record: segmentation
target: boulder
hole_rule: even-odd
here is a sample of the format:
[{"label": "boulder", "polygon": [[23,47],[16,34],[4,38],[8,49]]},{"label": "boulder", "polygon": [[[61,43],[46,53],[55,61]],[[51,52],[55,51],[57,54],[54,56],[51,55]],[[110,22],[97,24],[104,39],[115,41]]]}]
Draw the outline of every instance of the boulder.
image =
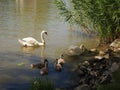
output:
[{"label": "boulder", "polygon": [[113,41],[110,45],[110,47],[112,50],[118,52],[116,51],[120,51],[120,39],[117,39]]}]

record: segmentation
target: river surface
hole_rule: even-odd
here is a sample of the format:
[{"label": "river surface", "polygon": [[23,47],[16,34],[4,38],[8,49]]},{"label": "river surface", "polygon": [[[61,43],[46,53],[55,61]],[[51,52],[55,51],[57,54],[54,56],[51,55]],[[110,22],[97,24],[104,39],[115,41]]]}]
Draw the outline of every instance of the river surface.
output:
[{"label": "river surface", "polygon": [[[63,52],[71,45],[77,45],[84,44],[86,47],[91,48],[95,47],[97,43],[97,39],[81,32],[80,28],[76,26],[70,26],[68,23],[64,22],[63,18],[57,13],[60,11],[58,11],[53,3],[53,0],[0,0],[0,90],[29,90],[30,88],[30,82],[35,78],[44,78],[45,76],[41,76],[38,69],[31,69],[30,64],[33,63],[37,63],[41,61],[45,58],[47,58],[49,62],[49,74],[46,76],[49,78],[55,82],[55,86],[59,88],[66,87],[67,87],[72,84],[71,83],[71,77],[74,77],[74,73],[72,73],[70,69],[72,63],[76,61],[70,62],[66,62],[65,66],[64,64],[64,68],[61,73],[60,71],[59,73],[54,70],[54,66],[53,64],[55,60],[55,58],[59,58],[59,55]],[[31,36],[35,38],[39,41],[41,41],[40,36],[40,34],[42,30],[46,30],[48,32],[48,36],[45,36],[46,45],[44,49],[44,47],[34,48],[29,48],[21,47],[21,46],[18,41],[19,38],[28,37],[26,36]]]}]

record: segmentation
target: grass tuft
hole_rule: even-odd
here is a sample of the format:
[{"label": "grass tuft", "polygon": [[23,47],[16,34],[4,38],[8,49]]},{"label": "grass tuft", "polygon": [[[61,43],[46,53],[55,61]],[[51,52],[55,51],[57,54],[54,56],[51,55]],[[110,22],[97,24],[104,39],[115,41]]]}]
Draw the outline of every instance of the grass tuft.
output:
[{"label": "grass tuft", "polygon": [[42,79],[44,78],[36,78],[33,82],[32,80],[31,89],[32,90],[55,90],[54,83],[50,80],[48,78]]}]

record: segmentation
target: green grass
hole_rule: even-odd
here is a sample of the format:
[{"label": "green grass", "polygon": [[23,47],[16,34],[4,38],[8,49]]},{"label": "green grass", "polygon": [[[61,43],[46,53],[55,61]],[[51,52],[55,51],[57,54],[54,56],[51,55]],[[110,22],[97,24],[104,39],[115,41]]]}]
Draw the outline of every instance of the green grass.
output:
[{"label": "green grass", "polygon": [[55,90],[54,83],[50,80],[48,78],[42,79],[44,78],[36,78],[33,82],[32,80],[31,89],[32,90]]}]

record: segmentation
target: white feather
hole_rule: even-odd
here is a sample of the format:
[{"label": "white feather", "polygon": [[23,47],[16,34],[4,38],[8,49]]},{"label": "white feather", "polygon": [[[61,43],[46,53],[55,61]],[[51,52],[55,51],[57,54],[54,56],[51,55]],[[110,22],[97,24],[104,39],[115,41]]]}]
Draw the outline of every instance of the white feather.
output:
[{"label": "white feather", "polygon": [[41,34],[41,40],[42,42],[37,41],[37,40],[32,37],[22,38],[24,39],[18,39],[19,43],[23,46],[40,46],[45,45],[45,41],[43,36],[44,32],[46,34],[48,33],[46,31],[42,31]]}]

